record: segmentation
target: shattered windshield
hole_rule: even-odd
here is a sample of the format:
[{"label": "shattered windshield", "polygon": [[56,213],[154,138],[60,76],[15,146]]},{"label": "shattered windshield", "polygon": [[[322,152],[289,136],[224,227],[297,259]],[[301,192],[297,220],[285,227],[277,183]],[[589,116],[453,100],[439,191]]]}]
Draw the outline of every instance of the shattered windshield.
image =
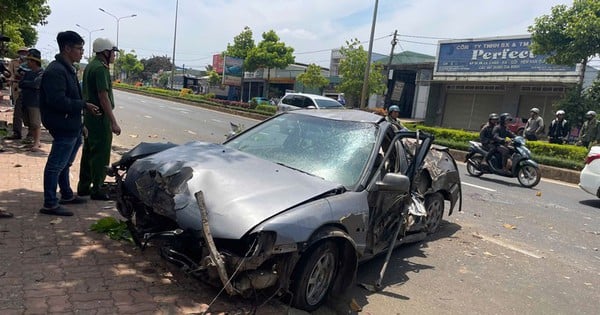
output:
[{"label": "shattered windshield", "polygon": [[375,124],[360,122],[335,120],[299,114],[290,113],[278,116],[246,132],[226,143],[227,146],[288,167],[334,182],[342,184],[347,187],[352,187],[357,183],[372,151],[375,143],[378,130]]}]

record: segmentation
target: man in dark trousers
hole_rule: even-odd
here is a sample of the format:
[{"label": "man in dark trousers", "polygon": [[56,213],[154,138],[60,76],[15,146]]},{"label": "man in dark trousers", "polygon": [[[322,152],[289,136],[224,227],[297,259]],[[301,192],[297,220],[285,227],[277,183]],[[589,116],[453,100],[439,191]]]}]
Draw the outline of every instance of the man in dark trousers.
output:
[{"label": "man in dark trousers", "polygon": [[[85,199],[75,196],[70,184],[70,168],[81,145],[83,128],[82,119],[83,109],[99,114],[99,108],[94,104],[86,103],[83,99],[74,64],[82,59],[84,48],[84,41],[80,35],[72,31],[63,31],[56,36],[59,47],[59,53],[46,69],[43,75],[40,88],[40,109],[42,122],[53,138],[51,149],[44,170],[44,205],[39,211],[44,214],[64,216],[73,216],[72,212],[61,205],[85,203]],[[56,193],[57,185],[60,189],[61,198],[59,201]]]},{"label": "man in dark trousers", "polygon": [[94,200],[110,200],[109,193],[102,188],[106,175],[106,168],[109,164],[112,141],[112,134],[120,135],[121,130],[113,113],[114,103],[112,84],[110,79],[109,66],[114,61],[117,48],[110,39],[98,38],[93,43],[93,50],[96,54],[95,58],[87,65],[83,75],[83,96],[85,100],[100,107],[101,115],[97,116],[90,113],[84,114],[84,124],[88,132],[87,136],[84,140],[80,169],[80,174],[77,192],[79,196],[88,195]]}]

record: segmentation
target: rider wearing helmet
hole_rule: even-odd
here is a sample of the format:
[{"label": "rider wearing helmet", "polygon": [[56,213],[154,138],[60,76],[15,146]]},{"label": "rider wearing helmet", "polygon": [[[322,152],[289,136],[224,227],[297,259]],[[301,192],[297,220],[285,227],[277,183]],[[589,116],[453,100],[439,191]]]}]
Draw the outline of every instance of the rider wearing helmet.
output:
[{"label": "rider wearing helmet", "polygon": [[538,140],[539,137],[543,135],[544,129],[544,122],[540,115],[540,110],[534,107],[530,111],[530,117],[527,122],[524,129],[524,134],[527,140]]},{"label": "rider wearing helmet", "polygon": [[510,151],[507,146],[506,137],[514,139],[516,135],[507,128],[506,123],[512,121],[512,116],[508,113],[502,113],[499,118],[499,123],[494,127],[492,132],[493,136],[493,140],[496,147],[495,150],[501,153],[502,157],[502,166],[505,171],[511,171],[507,167],[507,161]]},{"label": "rider wearing helmet", "polygon": [[588,147],[591,144],[597,140],[597,127],[598,125],[596,117],[596,112],[592,111],[588,111],[585,115],[585,120],[582,127],[578,138],[577,145]]},{"label": "rider wearing helmet", "polygon": [[556,117],[551,123],[549,127],[548,138],[549,136],[549,143],[563,144],[567,140],[570,129],[570,125],[568,123],[566,119],[564,119],[565,114],[565,110],[558,110],[556,113]]},{"label": "rider wearing helmet", "polygon": [[494,127],[498,124],[499,119],[499,115],[495,113],[491,113],[488,118],[488,123],[483,126],[480,132],[480,141],[482,145],[485,150],[489,151],[494,148],[493,140],[494,140],[492,131]]},{"label": "rider wearing helmet", "polygon": [[390,123],[391,123],[395,131],[406,130],[406,129],[402,124],[399,119],[400,109],[397,105],[393,105],[388,108],[388,115],[386,116],[386,120]]},{"label": "rider wearing helmet", "polygon": [[495,113],[491,113],[488,118],[488,123],[483,126],[480,132],[480,141],[483,147],[488,153],[484,161],[486,161],[496,152],[494,142],[493,132],[493,128],[498,124],[499,119],[499,115]]}]

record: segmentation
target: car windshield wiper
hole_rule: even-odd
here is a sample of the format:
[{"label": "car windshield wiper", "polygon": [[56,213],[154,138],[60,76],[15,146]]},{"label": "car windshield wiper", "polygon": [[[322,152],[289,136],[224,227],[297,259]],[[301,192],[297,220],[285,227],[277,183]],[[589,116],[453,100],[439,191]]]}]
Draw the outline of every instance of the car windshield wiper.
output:
[{"label": "car windshield wiper", "polygon": [[276,162],[276,164],[283,166],[287,168],[295,170],[306,174],[312,176],[325,180],[324,178],[311,173],[305,171],[297,168],[293,167],[290,166],[280,162]]}]

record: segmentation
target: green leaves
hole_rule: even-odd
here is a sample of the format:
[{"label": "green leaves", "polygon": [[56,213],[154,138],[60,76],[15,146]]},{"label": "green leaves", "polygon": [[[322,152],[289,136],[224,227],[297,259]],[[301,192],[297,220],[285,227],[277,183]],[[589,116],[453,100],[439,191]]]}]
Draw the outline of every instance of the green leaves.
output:
[{"label": "green leaves", "polygon": [[553,64],[568,65],[572,65],[581,62],[591,56],[600,53],[600,2],[596,0],[575,0],[572,7],[568,7],[564,5],[558,5],[552,8],[550,15],[544,15],[535,19],[534,25],[529,26],[528,30],[532,35],[532,42],[531,49],[534,54],[545,54],[549,55],[546,61]]},{"label": "green leaves", "polygon": [[321,89],[329,84],[329,79],[323,76],[321,72],[321,68],[316,64],[309,64],[305,72],[298,75],[296,79],[300,82],[305,86],[310,88]]},{"label": "green leaves", "polygon": [[[340,48],[340,53],[344,56],[339,65],[339,73],[341,80],[338,91],[344,93],[348,104],[355,105],[360,104],[360,100],[367,62],[368,54],[357,39],[346,42],[346,46]],[[385,90],[386,82],[383,73],[383,65],[372,62],[368,83],[368,90],[367,97],[372,94],[380,94]]]},{"label": "green leaves", "polygon": [[132,237],[127,227],[126,222],[118,220],[112,217],[106,217],[99,220],[95,223],[90,226],[90,230],[106,234],[113,240],[125,240],[129,242],[133,243]]}]

